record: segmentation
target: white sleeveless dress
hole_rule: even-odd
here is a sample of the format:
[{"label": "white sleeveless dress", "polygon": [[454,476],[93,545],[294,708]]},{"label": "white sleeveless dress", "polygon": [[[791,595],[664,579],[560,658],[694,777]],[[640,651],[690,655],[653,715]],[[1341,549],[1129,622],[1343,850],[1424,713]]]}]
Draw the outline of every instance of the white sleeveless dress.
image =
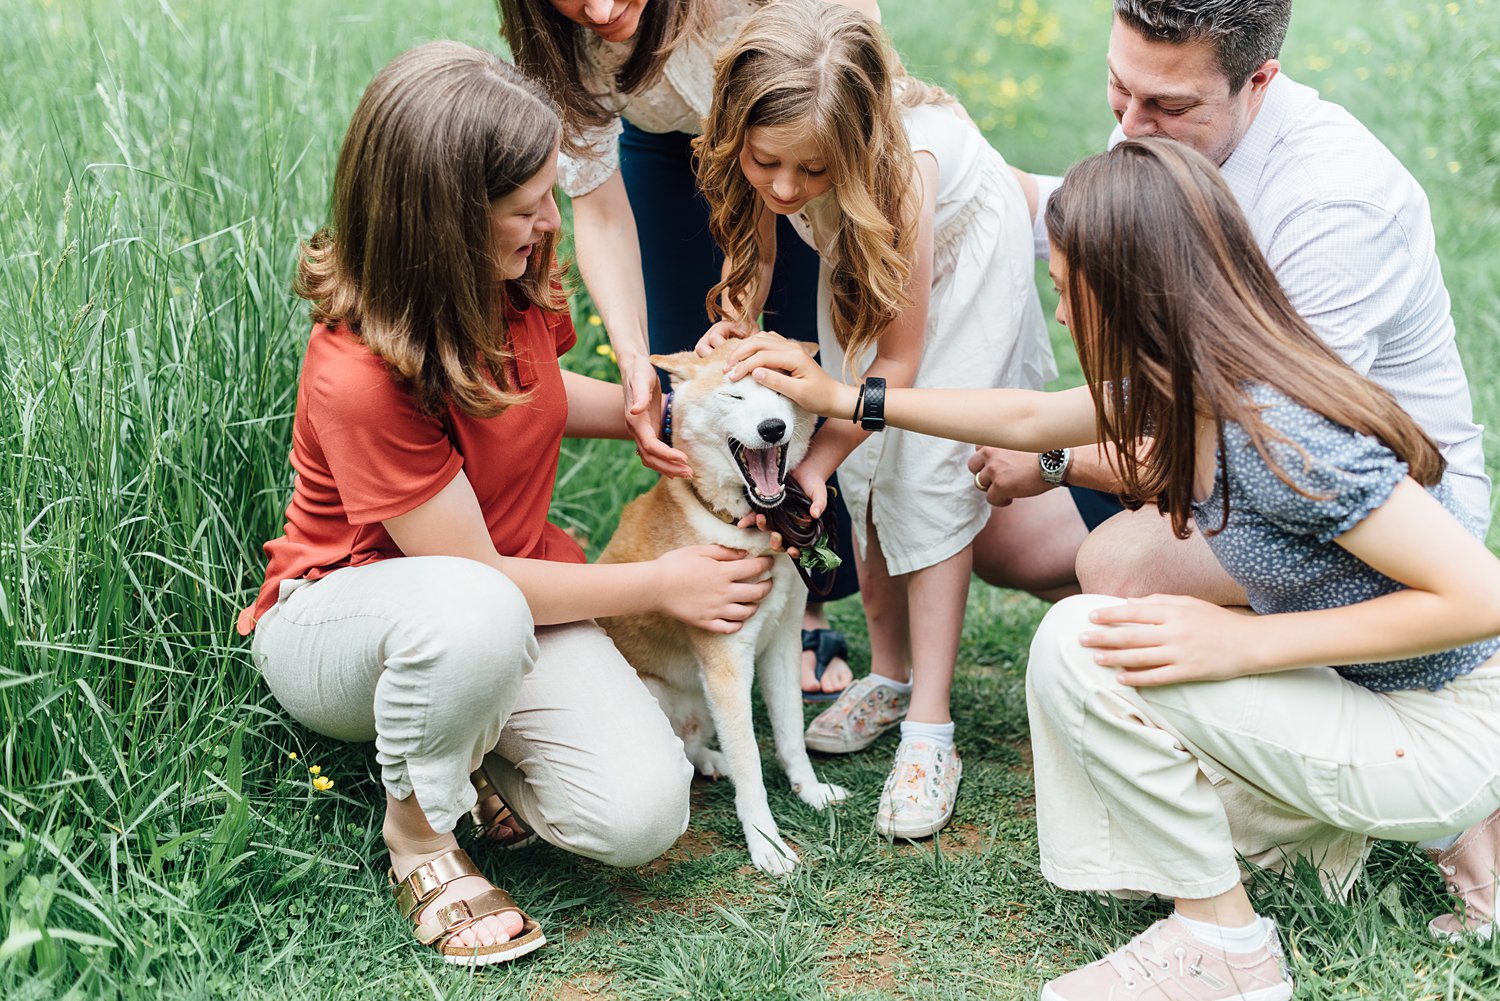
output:
[{"label": "white sleeveless dress", "polygon": [[[935,213],[933,277],[923,351],[914,386],[937,388],[1043,388],[1057,373],[1034,281],[1032,221],[1022,188],[1003,158],[973,126],[943,105],[924,105],[901,112],[912,150],[929,152],[938,162],[939,189]],[[871,435],[839,466],[839,478],[861,555],[867,552],[867,518],[876,525],[882,553],[891,574],[905,574],[937,564],[966,548],[986,524],[991,509],[966,466],[974,446],[895,429]],[[838,220],[833,191],[813,200],[791,219],[797,231],[823,258],[819,286],[819,333],[821,365],[841,379],[845,359],[831,326],[828,250]],[[874,348],[852,368],[862,375],[874,358]]]}]

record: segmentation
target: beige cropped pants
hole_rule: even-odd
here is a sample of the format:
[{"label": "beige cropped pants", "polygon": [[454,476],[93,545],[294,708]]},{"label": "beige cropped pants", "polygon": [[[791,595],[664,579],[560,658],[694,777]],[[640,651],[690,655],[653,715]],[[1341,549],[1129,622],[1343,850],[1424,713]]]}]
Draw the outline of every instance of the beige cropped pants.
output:
[{"label": "beige cropped pants", "polygon": [[1330,890],[1344,891],[1361,869],[1370,837],[1416,842],[1460,832],[1500,807],[1500,657],[1436,691],[1373,692],[1320,667],[1229,680],[1135,689],[1116,682],[1116,669],[1099,667],[1077,636],[1098,626],[1087,621],[1090,610],[1119,604],[1122,599],[1086,594],[1065,599],[1048,612],[1033,640],[1027,678],[1041,862],[1044,876],[1065,889],[1204,898],[1224,893],[1242,878],[1236,855],[1265,868],[1279,868],[1301,856],[1316,864]]},{"label": "beige cropped pants", "polygon": [[317,581],[284,581],[278,601],[258,622],[251,653],[273,695],[293,718],[315,732],[345,741],[374,741],[384,786],[398,800],[415,794],[434,830],[447,833],[477,802],[468,776],[488,751],[503,760],[496,782],[507,804],[547,842],[618,867],[641,864],[664,852],[686,828],[692,770],[680,742],[655,700],[601,629],[593,621],[534,628],[525,598],[505,574],[477,562],[453,557],[405,557],[337,571]]}]

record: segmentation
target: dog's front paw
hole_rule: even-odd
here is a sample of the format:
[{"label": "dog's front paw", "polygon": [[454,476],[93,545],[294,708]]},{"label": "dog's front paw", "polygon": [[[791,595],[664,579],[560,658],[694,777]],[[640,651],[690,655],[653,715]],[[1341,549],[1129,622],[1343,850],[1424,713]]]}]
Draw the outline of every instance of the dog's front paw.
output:
[{"label": "dog's front paw", "polygon": [[840,786],[828,783],[818,782],[810,782],[797,787],[796,792],[803,801],[816,809],[821,810],[833,803],[842,801],[848,798],[848,791]]},{"label": "dog's front paw", "polygon": [[753,865],[759,870],[774,876],[788,876],[795,868],[798,862],[798,858],[794,851],[779,837],[766,835],[757,830],[747,831],[747,841]]}]

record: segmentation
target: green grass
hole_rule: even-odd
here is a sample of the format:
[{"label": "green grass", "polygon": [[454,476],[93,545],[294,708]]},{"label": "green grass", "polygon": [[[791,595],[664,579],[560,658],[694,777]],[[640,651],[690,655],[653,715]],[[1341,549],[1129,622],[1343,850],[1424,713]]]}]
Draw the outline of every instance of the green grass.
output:
[{"label": "green grass", "polygon": [[[0,0],[0,476],[0,997],[15,998],[888,998],[1030,997],[1040,979],[1100,954],[1139,928],[1154,908],[1056,892],[1038,875],[1021,683],[1025,648],[1042,606],[1013,594],[975,588],[954,704],[968,769],[955,826],[934,843],[890,848],[868,830],[893,741],[820,767],[855,796],[828,816],[807,809],[772,775],[773,809],[810,864],[781,884],[747,870],[728,785],[700,785],[690,834],[662,861],[618,872],[545,848],[478,860],[544,922],[554,945],[530,960],[469,976],[412,947],[382,887],[378,784],[367,749],[329,742],[287,723],[262,687],[231,624],[261,579],[260,543],[278,530],[289,484],[286,451],[306,311],[287,292],[299,241],[323,222],[336,147],[362,86],[394,54],[428,37],[495,43],[495,12],[485,0],[209,4],[198,0]],[[1449,4],[1302,0],[1284,58],[1291,73],[1345,104],[1387,142],[1427,187],[1480,420],[1500,420],[1500,259],[1491,248],[1500,210],[1500,9],[1493,0]],[[1052,171],[1099,147],[1110,129],[1101,94],[1107,5],[1103,0],[886,2],[886,23],[914,69],[953,87],[1013,163]],[[1301,998],[1488,998],[1500,995],[1500,946],[1437,946],[1421,927],[1442,906],[1431,874],[1409,848],[1384,844],[1349,903],[1326,902],[1309,876],[1258,883],[1255,901],[1286,928]],[[650,482],[621,443],[568,445],[555,514],[600,548],[623,501]],[[569,364],[605,371],[586,301],[577,303],[583,342]],[[861,612],[848,601],[833,611],[864,663]],[[307,765],[335,778],[332,792],[312,790]]]}]

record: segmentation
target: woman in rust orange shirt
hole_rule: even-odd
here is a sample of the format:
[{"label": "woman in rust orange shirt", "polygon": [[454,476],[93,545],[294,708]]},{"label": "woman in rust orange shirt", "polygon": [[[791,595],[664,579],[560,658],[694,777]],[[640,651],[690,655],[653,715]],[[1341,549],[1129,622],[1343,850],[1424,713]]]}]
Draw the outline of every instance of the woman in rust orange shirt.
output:
[{"label": "woman in rust orange shirt", "polygon": [[713,546],[680,550],[650,563],[596,566],[547,518],[562,436],[628,437],[620,387],[561,370],[557,359],[576,341],[554,274],[558,210],[552,196],[560,125],[548,97],[513,68],[489,54],[454,42],[434,42],[402,55],[375,77],[355,112],[337,164],[331,225],[307,246],[296,289],[312,303],[314,325],[299,383],[291,459],[297,475],[283,536],[268,543],[266,585],[238,622],[270,689],[289,714],[314,731],[339,739],[375,742],[387,798],[384,828],[396,901],[418,936],[453,964],[480,965],[508,960],[542,945],[542,929],[478,871],[453,838],[455,824],[478,800],[471,770],[503,798],[500,829],[510,841],[534,833],[568,850],[617,865],[639,865],[667,848],[686,826],[691,769],[666,718],[592,618],[655,610],[714,631],[734,632],[766,593],[769,561]]}]

